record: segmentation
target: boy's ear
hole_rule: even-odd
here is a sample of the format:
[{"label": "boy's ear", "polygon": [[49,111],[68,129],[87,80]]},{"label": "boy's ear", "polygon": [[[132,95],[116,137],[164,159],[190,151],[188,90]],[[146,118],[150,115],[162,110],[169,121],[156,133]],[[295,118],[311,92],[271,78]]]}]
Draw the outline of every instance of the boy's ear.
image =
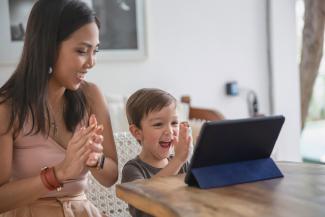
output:
[{"label": "boy's ear", "polygon": [[141,141],[142,139],[142,133],[141,129],[139,129],[136,125],[132,124],[130,125],[129,126],[129,130],[133,136],[137,141]]}]

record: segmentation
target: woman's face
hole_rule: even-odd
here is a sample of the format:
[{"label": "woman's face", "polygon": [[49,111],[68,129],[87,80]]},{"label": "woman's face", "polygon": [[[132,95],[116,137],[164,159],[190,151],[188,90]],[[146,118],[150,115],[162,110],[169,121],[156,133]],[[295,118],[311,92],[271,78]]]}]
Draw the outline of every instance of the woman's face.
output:
[{"label": "woman's face", "polygon": [[58,57],[56,62],[53,68],[53,72],[50,81],[53,84],[58,87],[63,87],[70,90],[77,90],[80,86],[83,81],[86,74],[95,64],[96,54],[98,52],[99,38],[99,31],[97,26],[95,22],[92,22],[83,26],[70,35],[67,39],[61,42],[58,53]]}]

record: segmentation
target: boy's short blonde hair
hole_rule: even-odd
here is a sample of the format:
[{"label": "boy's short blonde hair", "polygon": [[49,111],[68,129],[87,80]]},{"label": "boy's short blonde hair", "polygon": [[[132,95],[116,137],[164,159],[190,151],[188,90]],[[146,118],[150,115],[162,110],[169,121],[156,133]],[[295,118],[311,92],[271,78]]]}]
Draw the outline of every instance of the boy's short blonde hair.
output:
[{"label": "boy's short blonde hair", "polygon": [[174,103],[176,107],[176,99],[172,95],[167,92],[160,89],[154,88],[143,88],[138,90],[129,97],[126,104],[126,112],[129,125],[133,124],[141,130],[141,122],[144,117],[148,115],[149,112],[162,110],[162,108],[170,105]]}]

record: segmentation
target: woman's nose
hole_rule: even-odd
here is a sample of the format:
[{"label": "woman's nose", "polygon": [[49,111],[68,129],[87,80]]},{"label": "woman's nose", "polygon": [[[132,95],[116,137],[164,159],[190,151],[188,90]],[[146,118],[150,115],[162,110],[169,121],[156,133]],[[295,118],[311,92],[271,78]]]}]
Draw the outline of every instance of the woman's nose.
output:
[{"label": "woman's nose", "polygon": [[89,55],[89,57],[86,64],[86,68],[88,69],[92,68],[95,64],[95,56],[93,55]]}]

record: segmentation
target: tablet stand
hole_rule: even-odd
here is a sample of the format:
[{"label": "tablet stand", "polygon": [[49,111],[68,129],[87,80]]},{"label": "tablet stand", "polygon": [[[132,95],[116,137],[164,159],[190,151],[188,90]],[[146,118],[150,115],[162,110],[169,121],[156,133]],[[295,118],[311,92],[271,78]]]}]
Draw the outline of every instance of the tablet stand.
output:
[{"label": "tablet stand", "polygon": [[283,175],[274,162],[271,158],[266,158],[255,160],[243,161],[232,163],[220,164],[212,166],[197,168],[192,168],[192,174],[196,180],[195,184],[197,187],[205,189],[210,188],[220,187],[237,184],[257,181],[262,180],[270,179],[283,177]]}]

